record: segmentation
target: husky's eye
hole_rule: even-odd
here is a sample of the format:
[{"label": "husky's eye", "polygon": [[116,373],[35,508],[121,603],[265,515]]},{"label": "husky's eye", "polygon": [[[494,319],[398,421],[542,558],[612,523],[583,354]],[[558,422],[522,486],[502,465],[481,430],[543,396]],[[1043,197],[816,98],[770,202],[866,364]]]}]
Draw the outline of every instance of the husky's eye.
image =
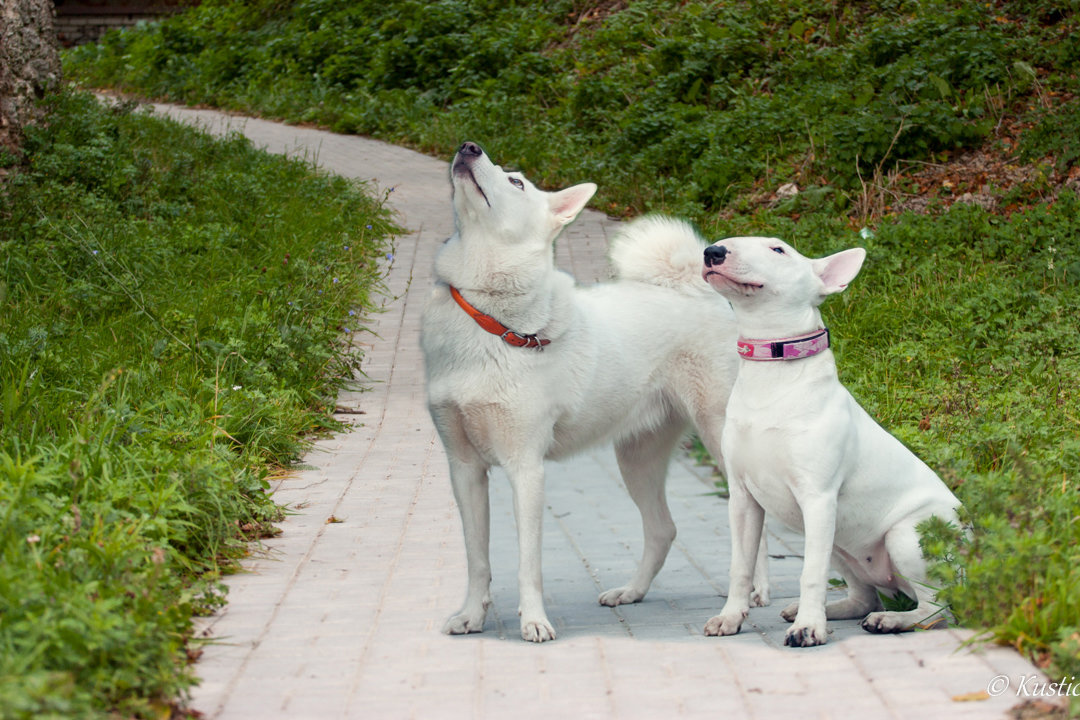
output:
[{"label": "husky's eye", "polygon": [[779,246],[775,246],[777,247],[772,247],[771,250],[776,253],[783,255],[786,254],[784,248]]},{"label": "husky's eye", "polygon": [[508,179],[510,183],[520,190],[524,191],[524,185],[523,181],[517,178],[510,176]]}]

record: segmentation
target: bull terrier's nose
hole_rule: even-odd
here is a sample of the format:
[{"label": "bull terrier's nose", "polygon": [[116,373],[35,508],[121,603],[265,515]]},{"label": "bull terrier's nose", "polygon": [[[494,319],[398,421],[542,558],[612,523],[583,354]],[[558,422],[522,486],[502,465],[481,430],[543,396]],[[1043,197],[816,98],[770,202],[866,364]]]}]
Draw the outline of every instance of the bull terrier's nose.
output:
[{"label": "bull terrier's nose", "polygon": [[704,249],[704,260],[706,267],[723,264],[728,252],[727,248],[723,246],[712,245]]},{"label": "bull terrier's nose", "polygon": [[483,151],[477,143],[469,142],[464,142],[460,147],[458,151],[460,155],[477,157],[483,155]]}]

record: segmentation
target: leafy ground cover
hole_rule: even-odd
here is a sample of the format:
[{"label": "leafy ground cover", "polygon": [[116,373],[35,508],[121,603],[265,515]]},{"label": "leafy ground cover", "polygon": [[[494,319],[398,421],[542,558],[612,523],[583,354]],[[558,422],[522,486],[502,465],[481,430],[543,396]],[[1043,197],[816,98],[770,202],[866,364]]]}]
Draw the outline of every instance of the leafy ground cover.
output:
[{"label": "leafy ground cover", "polygon": [[575,0],[505,3],[477,0],[328,3],[322,0],[269,0],[243,4],[205,0],[198,9],[163,23],[117,34],[67,55],[67,70],[83,83],[371,134],[448,156],[462,139],[481,141],[494,156],[552,187],[589,179],[600,184],[599,206],[617,216],[659,209],[693,218],[710,235],[757,233],[782,236],[810,255],[864,244],[870,261],[851,289],[825,306],[837,342],[843,379],[873,414],[941,472],[966,505],[973,531],[966,542],[936,527],[925,538],[946,600],[961,622],[1020,648],[1057,676],[1080,676],[1080,499],[1076,482],[1080,468],[1079,352],[1080,256],[1080,9],[1076,2],[920,0],[689,3],[670,0]]},{"label": "leafy ground cover", "polygon": [[223,602],[219,579],[245,551],[245,542],[270,532],[281,511],[267,496],[268,478],[297,458],[309,434],[332,427],[335,392],[360,362],[350,345],[381,275],[379,262],[392,229],[387,211],[358,185],[317,173],[305,164],[258,152],[238,135],[222,140],[122,107],[103,108],[92,96],[67,92],[53,99],[47,127],[31,129],[22,158],[8,158],[0,194],[0,718],[169,717],[170,705],[194,680],[188,670],[193,616]]}]

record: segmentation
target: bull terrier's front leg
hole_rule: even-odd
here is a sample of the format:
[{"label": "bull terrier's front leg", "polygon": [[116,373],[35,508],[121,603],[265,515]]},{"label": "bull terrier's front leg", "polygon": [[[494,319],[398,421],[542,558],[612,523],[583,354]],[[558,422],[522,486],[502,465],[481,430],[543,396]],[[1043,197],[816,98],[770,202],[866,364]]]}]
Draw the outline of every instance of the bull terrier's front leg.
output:
[{"label": "bull terrier's front leg", "polygon": [[712,636],[732,635],[737,633],[749,612],[751,592],[753,588],[753,576],[764,523],[764,511],[749,493],[743,483],[733,478],[729,471],[730,496],[729,501],[729,519],[731,527],[732,553],[728,598],[721,612],[706,623],[704,634]]},{"label": "bull terrier's front leg", "polygon": [[826,612],[825,608],[828,574],[835,532],[837,498],[834,493],[821,493],[797,499],[802,512],[805,531],[804,565],[800,581],[800,599],[793,626],[786,633],[785,644],[794,647],[808,647],[827,643]]}]

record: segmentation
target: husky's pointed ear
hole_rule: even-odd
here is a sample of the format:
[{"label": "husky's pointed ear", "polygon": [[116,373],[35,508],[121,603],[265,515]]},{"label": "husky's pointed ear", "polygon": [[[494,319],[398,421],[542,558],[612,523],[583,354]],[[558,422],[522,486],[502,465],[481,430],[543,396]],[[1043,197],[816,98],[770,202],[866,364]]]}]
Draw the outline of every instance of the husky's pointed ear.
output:
[{"label": "husky's pointed ear", "polygon": [[573,221],[584,208],[597,189],[597,185],[593,183],[583,183],[549,194],[549,203],[553,217],[558,225],[565,225]]},{"label": "husky's pointed ear", "polygon": [[814,270],[822,284],[821,294],[824,296],[840,292],[854,279],[861,269],[866,256],[866,251],[861,248],[853,248],[813,261]]}]

